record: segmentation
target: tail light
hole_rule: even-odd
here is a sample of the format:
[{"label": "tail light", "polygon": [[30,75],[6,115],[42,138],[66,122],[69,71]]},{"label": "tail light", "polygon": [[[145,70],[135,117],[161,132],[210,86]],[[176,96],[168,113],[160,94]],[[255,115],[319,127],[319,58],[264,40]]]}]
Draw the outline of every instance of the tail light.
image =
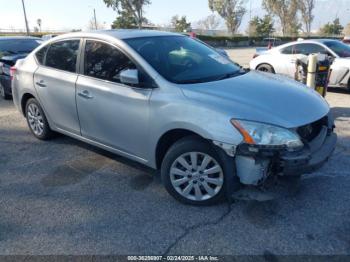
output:
[{"label": "tail light", "polygon": [[17,70],[18,69],[14,66],[13,65],[10,69],[10,74],[11,82],[14,78],[15,74]]}]

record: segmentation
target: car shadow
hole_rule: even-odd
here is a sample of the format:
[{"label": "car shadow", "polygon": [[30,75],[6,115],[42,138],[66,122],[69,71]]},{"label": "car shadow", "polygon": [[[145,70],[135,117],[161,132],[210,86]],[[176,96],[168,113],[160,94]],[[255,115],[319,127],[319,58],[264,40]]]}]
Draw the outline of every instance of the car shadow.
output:
[{"label": "car shadow", "polygon": [[105,150],[89,144],[69,137],[58,133],[57,137],[50,142],[59,145],[73,145],[100,155],[109,159],[112,160],[120,162],[120,163],[134,168],[139,170],[140,171],[151,174],[152,175],[156,175],[159,173],[158,171],[146,166],[142,164],[124,157]]}]

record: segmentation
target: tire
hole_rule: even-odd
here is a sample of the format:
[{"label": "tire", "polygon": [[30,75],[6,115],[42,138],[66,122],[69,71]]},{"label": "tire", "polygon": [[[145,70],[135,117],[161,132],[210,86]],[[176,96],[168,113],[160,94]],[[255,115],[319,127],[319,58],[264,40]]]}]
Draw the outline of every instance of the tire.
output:
[{"label": "tire", "polygon": [[259,71],[265,72],[268,73],[273,73],[273,74],[275,73],[274,69],[271,65],[267,64],[261,64],[257,66],[256,70]]},{"label": "tire", "polygon": [[4,100],[8,100],[11,99],[11,95],[7,94],[5,91],[5,89],[1,83],[0,84],[0,97],[4,99]]},{"label": "tire", "polygon": [[[164,158],[161,168],[161,175],[162,181],[167,191],[171,195],[177,200],[185,204],[200,206],[212,205],[222,201],[227,196],[232,196],[231,191],[236,188],[239,184],[234,178],[235,168],[233,158],[227,156],[222,150],[211,145],[206,141],[195,136],[191,136],[179,140],[169,149]],[[192,163],[192,159],[196,159],[197,164],[195,164],[196,168],[190,170]],[[188,168],[183,165],[184,160],[187,164]],[[195,193],[200,191],[200,195]],[[201,197],[197,199],[196,195]],[[207,171],[211,172],[206,175]],[[205,168],[201,168],[202,164]]]},{"label": "tire", "polygon": [[47,140],[53,137],[54,133],[50,128],[46,117],[42,108],[37,100],[33,98],[32,98],[27,101],[25,109],[25,114],[27,121],[28,126],[33,135],[37,138],[41,140]]}]

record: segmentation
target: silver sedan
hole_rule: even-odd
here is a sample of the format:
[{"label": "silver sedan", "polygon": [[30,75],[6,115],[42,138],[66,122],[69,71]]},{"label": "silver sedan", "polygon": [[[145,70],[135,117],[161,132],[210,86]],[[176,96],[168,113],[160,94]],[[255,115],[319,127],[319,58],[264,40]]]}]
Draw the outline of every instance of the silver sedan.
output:
[{"label": "silver sedan", "polygon": [[334,149],[337,138],[333,131],[334,126],[329,107],[325,100],[316,93],[305,86],[285,78],[262,73],[245,71],[210,47],[182,35],[154,31],[121,30],[89,33],[74,33],[56,37],[33,51],[26,59],[18,61],[11,71],[14,103],[27,120],[29,128],[35,137],[44,140],[51,139],[56,131],[139,162],[155,169],[160,169],[163,183],[170,194],[184,203],[202,205],[213,204],[225,197],[229,197],[240,188],[263,185],[268,179],[277,176],[299,176],[304,173],[308,173],[321,166],[328,158]]}]

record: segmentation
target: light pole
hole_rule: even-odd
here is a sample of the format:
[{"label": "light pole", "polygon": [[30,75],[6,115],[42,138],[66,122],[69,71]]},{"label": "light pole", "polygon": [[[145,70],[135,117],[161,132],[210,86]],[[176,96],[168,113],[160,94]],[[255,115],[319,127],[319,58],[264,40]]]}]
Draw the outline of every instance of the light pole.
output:
[{"label": "light pole", "polygon": [[95,29],[97,30],[98,29],[97,22],[96,11],[94,7],[90,5],[88,6],[92,8],[93,8],[94,21]]},{"label": "light pole", "polygon": [[26,13],[25,7],[24,0],[22,0],[22,3],[24,15],[26,28],[26,34],[29,35],[29,31],[28,22],[27,18]]},{"label": "light pole", "polygon": [[95,27],[96,31],[98,29],[97,26],[97,21],[95,8],[92,10],[94,11],[94,15]]}]

